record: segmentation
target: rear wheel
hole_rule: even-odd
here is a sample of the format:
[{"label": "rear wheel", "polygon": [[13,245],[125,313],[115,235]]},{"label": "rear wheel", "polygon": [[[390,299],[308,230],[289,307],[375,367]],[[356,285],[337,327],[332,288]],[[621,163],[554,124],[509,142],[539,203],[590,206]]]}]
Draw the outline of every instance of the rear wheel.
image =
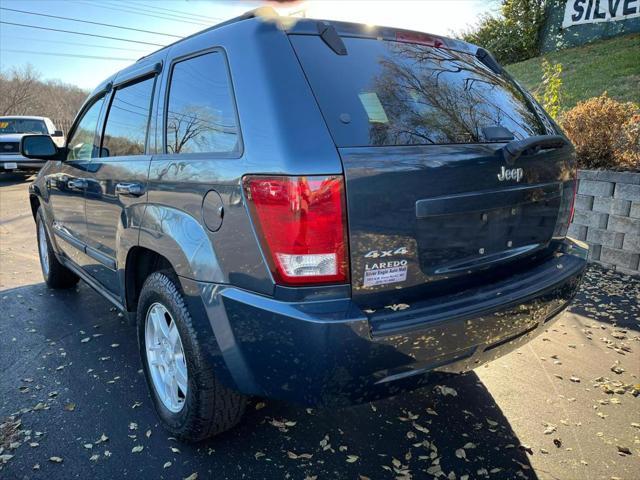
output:
[{"label": "rear wheel", "polygon": [[174,275],[167,272],[155,272],[150,275],[144,283],[139,299],[137,315],[139,343],[143,367],[156,411],[166,429],[176,436],[189,441],[199,441],[227,430],[238,423],[245,409],[246,397],[222,385],[215,377],[213,369],[204,356],[197,338],[192,321]]},{"label": "rear wheel", "polygon": [[41,267],[45,282],[50,288],[59,289],[69,288],[77,284],[79,277],[65,266],[61,264],[56,257],[47,233],[44,219],[40,208],[39,207],[36,216],[37,234],[38,248]]}]

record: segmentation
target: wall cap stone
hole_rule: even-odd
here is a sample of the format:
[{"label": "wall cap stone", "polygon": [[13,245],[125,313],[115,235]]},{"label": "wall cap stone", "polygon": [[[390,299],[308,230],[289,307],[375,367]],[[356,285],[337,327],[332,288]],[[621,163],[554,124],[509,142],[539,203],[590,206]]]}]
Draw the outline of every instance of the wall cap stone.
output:
[{"label": "wall cap stone", "polygon": [[609,182],[634,184],[636,185],[640,185],[640,172],[615,171],[605,170],[578,170],[578,179],[583,180],[589,180]]}]

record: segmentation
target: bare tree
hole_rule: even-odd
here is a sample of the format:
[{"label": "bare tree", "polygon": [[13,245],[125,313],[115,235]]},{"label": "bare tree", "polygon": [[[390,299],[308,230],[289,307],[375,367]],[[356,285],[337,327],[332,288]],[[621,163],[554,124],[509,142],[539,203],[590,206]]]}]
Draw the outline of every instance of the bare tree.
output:
[{"label": "bare tree", "polygon": [[58,128],[65,130],[70,126],[76,114],[89,92],[73,85],[65,84],[56,80],[40,81],[40,75],[32,66],[28,64],[19,68],[15,67],[5,72],[0,72],[0,115],[26,115],[45,116],[51,118]]},{"label": "bare tree", "polygon": [[196,105],[187,105],[178,112],[169,109],[167,120],[167,148],[170,153],[186,153],[204,148],[215,148],[219,142],[230,141],[235,142],[237,134],[235,125],[225,125],[220,115],[213,112],[208,108]]},{"label": "bare tree", "polygon": [[40,74],[34,69],[32,65],[28,64],[20,68],[13,67],[8,74],[0,73],[0,115],[24,115],[33,104],[36,99],[36,93],[35,88],[39,81]]}]

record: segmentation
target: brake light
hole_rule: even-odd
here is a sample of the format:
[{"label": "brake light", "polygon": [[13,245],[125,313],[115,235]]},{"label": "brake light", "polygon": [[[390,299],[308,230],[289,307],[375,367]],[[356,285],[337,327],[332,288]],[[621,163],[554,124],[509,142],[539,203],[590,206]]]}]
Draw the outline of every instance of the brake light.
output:
[{"label": "brake light", "polygon": [[446,48],[447,44],[443,38],[425,33],[408,31],[396,31],[396,41],[401,42],[420,44],[434,47],[439,48]]},{"label": "brake light", "polygon": [[345,283],[349,280],[346,222],[346,211],[343,178],[339,176],[302,176],[296,177],[274,176],[248,176],[243,179],[246,198],[265,255],[277,283],[285,285],[304,285],[326,283]]}]

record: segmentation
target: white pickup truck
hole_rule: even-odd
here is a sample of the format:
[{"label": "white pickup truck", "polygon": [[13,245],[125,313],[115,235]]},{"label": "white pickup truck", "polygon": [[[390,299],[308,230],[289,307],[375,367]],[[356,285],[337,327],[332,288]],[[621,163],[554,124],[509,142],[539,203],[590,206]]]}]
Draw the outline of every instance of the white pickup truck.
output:
[{"label": "white pickup truck", "polygon": [[52,121],[48,117],[30,116],[4,116],[0,118],[0,171],[24,170],[29,171],[39,170],[46,162],[46,160],[28,159],[24,157],[20,154],[20,139],[26,134],[47,134],[51,136],[56,145],[60,147],[64,146],[64,136],[62,131],[56,129]]}]

